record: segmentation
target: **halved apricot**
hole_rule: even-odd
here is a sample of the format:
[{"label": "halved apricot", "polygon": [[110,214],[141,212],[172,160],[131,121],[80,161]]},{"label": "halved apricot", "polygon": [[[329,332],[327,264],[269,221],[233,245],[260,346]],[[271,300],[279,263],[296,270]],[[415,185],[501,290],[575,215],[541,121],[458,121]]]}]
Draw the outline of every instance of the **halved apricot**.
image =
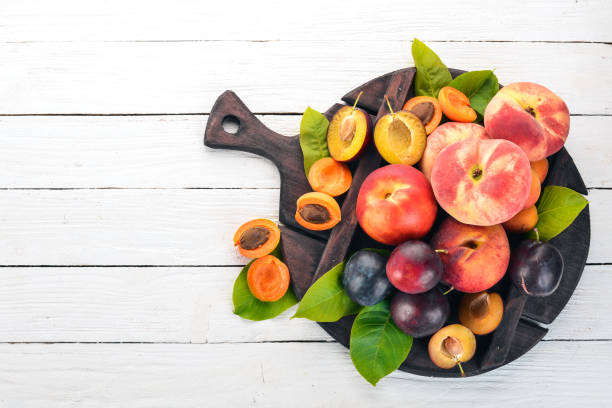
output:
[{"label": "halved apricot", "polygon": [[381,156],[390,164],[399,164],[412,165],[418,162],[421,158],[425,149],[427,135],[424,127],[420,119],[415,115],[409,111],[401,110],[403,111],[389,113],[378,120],[375,127],[374,135],[374,139],[376,147]]},{"label": "halved apricot", "polygon": [[477,114],[475,110],[471,108],[469,99],[465,94],[458,90],[449,86],[445,86],[440,91],[438,95],[438,99],[442,111],[446,117],[453,121],[460,122],[472,122],[477,119]]},{"label": "halved apricot", "polygon": [[540,183],[543,183],[547,175],[548,169],[549,169],[549,165],[548,160],[545,158],[540,160],[533,162],[530,163],[532,170],[536,172],[538,176]]},{"label": "halved apricot", "polygon": [[442,111],[439,103],[436,98],[427,96],[418,96],[410,99],[404,104],[403,109],[411,112],[419,118],[425,127],[428,136],[439,125],[442,118]]},{"label": "halved apricot", "polygon": [[285,264],[273,255],[266,255],[254,261],[249,268],[247,274],[247,283],[252,294],[258,299],[262,301],[269,302],[277,301],[283,297],[289,288],[290,278],[289,270]]},{"label": "halved apricot", "polygon": [[240,226],[233,237],[234,245],[237,246],[239,252],[244,256],[252,259],[261,257],[270,253],[278,246],[280,239],[280,231],[277,225],[272,221],[265,219],[254,219]]},{"label": "halved apricot", "polygon": [[295,218],[298,223],[307,229],[319,231],[333,228],[341,219],[341,211],[339,206],[334,198],[327,194],[319,192],[311,192],[305,194],[298,198],[297,203],[297,208]]},{"label": "halved apricot", "polygon": [[337,111],[330,122],[327,133],[327,142],[330,155],[337,161],[344,162],[356,159],[365,149],[371,136],[372,128],[370,117],[367,113],[355,107],[345,106]]},{"label": "halved apricot", "polygon": [[501,322],[503,314],[503,301],[499,294],[493,292],[491,293],[484,292],[465,294],[460,302],[459,311],[459,319],[461,323],[472,331],[475,335],[485,335],[495,330]]},{"label": "halved apricot", "polygon": [[308,174],[308,180],[311,186],[314,191],[328,194],[333,197],[338,196],[346,192],[350,187],[352,180],[352,176],[350,170],[346,164],[337,161],[330,157],[318,159],[311,167]]},{"label": "halved apricot", "polygon": [[505,230],[508,232],[516,234],[522,234],[527,232],[533,229],[537,223],[539,218],[536,207],[532,205],[531,207],[528,207],[522,210],[517,214],[513,217],[502,224]]}]

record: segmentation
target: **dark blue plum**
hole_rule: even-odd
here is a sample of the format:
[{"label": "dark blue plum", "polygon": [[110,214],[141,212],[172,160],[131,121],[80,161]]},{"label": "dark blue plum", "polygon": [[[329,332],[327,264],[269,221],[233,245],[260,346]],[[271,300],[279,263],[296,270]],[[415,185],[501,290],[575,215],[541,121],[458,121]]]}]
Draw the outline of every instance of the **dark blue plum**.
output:
[{"label": "dark blue plum", "polygon": [[393,298],[390,306],[392,319],[399,328],[407,334],[416,338],[428,336],[438,331],[444,325],[450,314],[450,306],[447,298],[435,288],[427,292],[418,294],[409,294],[401,292],[397,292]]},{"label": "dark blue plum", "polygon": [[543,297],[548,296],[555,292],[559,285],[563,274],[564,266],[563,258],[559,250],[549,243],[531,240],[525,240],[518,245],[512,252],[509,269],[509,273],[514,285],[527,295],[538,297]]},{"label": "dark blue plum", "polygon": [[391,294],[393,287],[387,278],[385,266],[386,266],[386,258],[379,253],[367,250],[359,250],[352,255],[346,263],[343,275],[343,285],[346,292],[353,301],[364,306],[370,306],[378,303]]}]

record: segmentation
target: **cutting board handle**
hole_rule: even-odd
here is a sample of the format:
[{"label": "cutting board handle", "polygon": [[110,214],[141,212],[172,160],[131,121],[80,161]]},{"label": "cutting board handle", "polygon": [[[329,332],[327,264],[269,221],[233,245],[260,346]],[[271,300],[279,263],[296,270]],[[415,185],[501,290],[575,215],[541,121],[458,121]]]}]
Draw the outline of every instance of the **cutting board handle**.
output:
[{"label": "cutting board handle", "polygon": [[[266,127],[246,106],[242,101],[233,91],[227,90],[218,97],[211,111],[205,131],[204,144],[209,147],[246,151],[262,156],[272,161],[279,167],[278,158],[283,157],[283,149],[286,144],[286,137],[275,132]],[[225,121],[237,123],[237,130],[233,133],[226,131],[223,126]]]}]

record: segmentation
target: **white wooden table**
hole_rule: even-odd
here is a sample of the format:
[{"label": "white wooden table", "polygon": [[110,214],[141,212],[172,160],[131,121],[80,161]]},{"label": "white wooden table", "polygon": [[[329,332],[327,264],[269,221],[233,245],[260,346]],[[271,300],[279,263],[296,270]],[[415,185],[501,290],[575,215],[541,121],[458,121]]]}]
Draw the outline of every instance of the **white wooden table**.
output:
[{"label": "white wooden table", "polygon": [[[0,407],[217,407],[269,406],[314,407],[474,405],[519,406],[611,406],[612,346],[612,91],[612,3],[608,0],[391,2],[353,1],[345,3],[312,0],[289,6],[289,1],[208,2],[204,1],[60,1],[2,0],[0,10]],[[272,164],[249,154],[205,149],[201,140],[212,103],[224,89],[234,89],[271,129],[287,135],[297,134],[301,112],[309,105],[322,111],[352,88],[380,74],[412,64],[409,45],[415,35],[430,45],[450,67],[471,70],[493,68],[502,83],[526,80],[542,83],[563,97],[573,112],[568,147],[590,190],[592,238],[588,264],[574,296],[543,341],[519,361],[488,374],[468,379],[432,379],[396,372],[372,388],[354,370],[347,351],[312,322],[288,319],[292,311],[272,320],[255,324],[232,315],[231,288],[243,260],[234,251],[230,238],[239,223],[254,217],[277,218],[279,178]]]}]

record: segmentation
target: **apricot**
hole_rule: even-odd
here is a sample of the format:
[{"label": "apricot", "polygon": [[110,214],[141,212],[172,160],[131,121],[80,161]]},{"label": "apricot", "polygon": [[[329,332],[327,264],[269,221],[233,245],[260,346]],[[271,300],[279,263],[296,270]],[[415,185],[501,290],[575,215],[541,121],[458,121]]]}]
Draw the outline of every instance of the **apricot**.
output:
[{"label": "apricot", "polygon": [[522,234],[527,232],[533,229],[537,223],[539,219],[536,206],[530,206],[532,207],[525,208],[512,218],[502,224],[505,230],[511,233],[518,234]]},{"label": "apricot", "polygon": [[475,335],[485,335],[495,330],[501,322],[503,314],[503,301],[499,294],[495,293],[479,292],[480,293],[465,294],[462,299],[459,306],[459,319],[461,323],[472,331]]},{"label": "apricot", "polygon": [[311,166],[307,177],[311,186],[314,191],[328,194],[333,197],[339,196],[347,191],[350,187],[352,180],[352,176],[350,170],[346,164],[337,161],[330,157],[326,157],[318,160]]},{"label": "apricot", "polygon": [[416,115],[421,121],[425,127],[426,133],[428,135],[432,133],[435,128],[439,125],[442,118],[442,111],[439,103],[437,99],[429,96],[418,96],[412,98],[405,103],[403,107],[403,110],[409,111]]},{"label": "apricot", "polygon": [[549,169],[549,165],[548,160],[545,158],[534,162],[530,162],[530,163],[532,170],[536,172],[539,178],[540,183],[543,183],[547,175],[548,169]]},{"label": "apricot", "polygon": [[440,91],[438,95],[438,100],[440,104],[442,111],[446,117],[455,122],[472,122],[477,119],[477,114],[474,109],[471,108],[469,98],[459,90],[449,86],[445,86]]},{"label": "apricot", "polygon": [[280,239],[280,231],[277,225],[272,221],[265,219],[254,219],[240,226],[233,238],[234,244],[238,249],[239,253],[248,258],[252,259],[261,257],[270,253],[278,246]]},{"label": "apricot", "polygon": [[474,334],[465,326],[458,324],[452,324],[442,328],[433,335],[430,340],[428,346],[429,355],[432,362],[437,366],[444,369],[449,369],[458,365],[463,376],[464,374],[461,363],[469,361],[474,356],[476,348],[476,340]]},{"label": "apricot", "polygon": [[340,222],[341,218],[341,211],[339,206],[334,198],[327,194],[319,192],[311,192],[305,194],[298,198],[295,218],[298,223],[305,228],[318,231],[330,229]]},{"label": "apricot", "polygon": [[539,176],[532,168],[531,173],[531,181],[529,194],[525,203],[524,208],[532,207],[537,201],[540,195],[541,191],[541,186]]},{"label": "apricot", "polygon": [[277,301],[283,297],[289,288],[290,278],[289,270],[285,264],[273,255],[267,255],[257,259],[249,267],[247,274],[247,280],[248,286],[253,296],[262,301],[269,302]]}]

